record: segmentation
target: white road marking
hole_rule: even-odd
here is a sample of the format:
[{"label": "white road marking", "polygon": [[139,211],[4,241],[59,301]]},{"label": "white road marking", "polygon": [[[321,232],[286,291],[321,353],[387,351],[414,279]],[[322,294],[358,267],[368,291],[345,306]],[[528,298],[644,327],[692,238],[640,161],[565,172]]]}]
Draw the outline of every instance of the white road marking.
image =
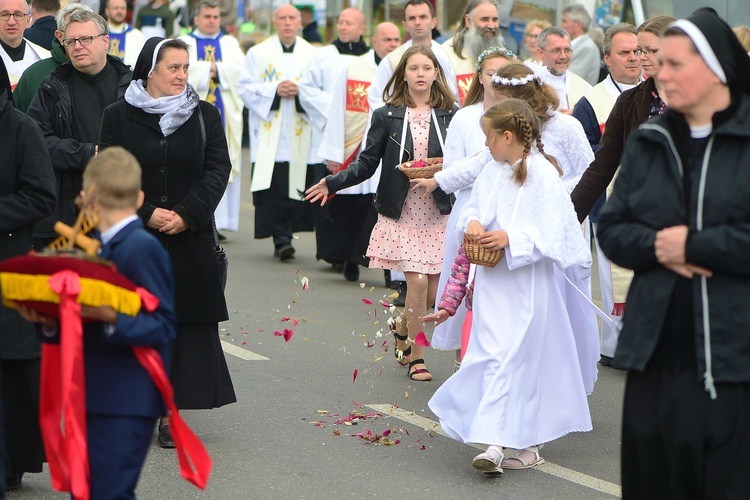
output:
[{"label": "white road marking", "polygon": [[241,348],[234,345],[225,341],[221,341],[223,351],[234,356],[244,360],[252,361],[256,361],[269,360],[269,358],[263,356]]},{"label": "white road marking", "polygon": [[[606,481],[551,463],[548,461],[534,468],[534,470],[548,474],[588,488],[618,497],[622,495],[621,488],[619,485]],[[395,407],[389,404],[369,404],[365,406],[383,414],[391,416],[443,436],[448,437],[438,422],[403,409]],[[485,447],[472,444],[471,446],[484,451]]]}]

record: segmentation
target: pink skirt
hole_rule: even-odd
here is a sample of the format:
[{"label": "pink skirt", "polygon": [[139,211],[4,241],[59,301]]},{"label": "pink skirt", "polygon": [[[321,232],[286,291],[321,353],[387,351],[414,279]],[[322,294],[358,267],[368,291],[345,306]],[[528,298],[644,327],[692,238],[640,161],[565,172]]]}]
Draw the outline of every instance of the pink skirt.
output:
[{"label": "pink skirt", "polygon": [[421,199],[423,191],[414,192],[410,190],[405,201],[400,220],[392,219],[379,214],[370,238],[367,255],[370,259],[369,268],[422,273],[431,275],[440,273],[443,259],[443,247],[448,216],[441,214],[433,196],[429,196],[425,201]]}]

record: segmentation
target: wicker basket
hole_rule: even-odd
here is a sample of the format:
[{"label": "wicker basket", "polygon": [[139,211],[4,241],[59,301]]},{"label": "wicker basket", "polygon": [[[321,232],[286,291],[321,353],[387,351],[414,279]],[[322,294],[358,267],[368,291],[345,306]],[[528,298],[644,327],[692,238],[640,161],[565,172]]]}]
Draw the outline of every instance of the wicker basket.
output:
[{"label": "wicker basket", "polygon": [[[397,168],[406,175],[410,179],[426,179],[433,178],[434,174],[442,169],[443,159],[441,158],[427,158],[429,159],[404,162]],[[413,164],[420,161],[426,163],[426,166],[422,167],[412,167]]]},{"label": "wicker basket", "polygon": [[464,235],[463,247],[467,258],[471,263],[488,267],[494,267],[503,257],[505,252],[504,249],[493,251],[488,250],[467,235]]}]

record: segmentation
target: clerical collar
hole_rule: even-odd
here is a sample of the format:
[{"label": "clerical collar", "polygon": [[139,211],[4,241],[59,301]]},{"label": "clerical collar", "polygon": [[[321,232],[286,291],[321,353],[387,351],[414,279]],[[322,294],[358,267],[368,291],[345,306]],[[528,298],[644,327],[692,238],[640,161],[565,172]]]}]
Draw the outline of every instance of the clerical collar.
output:
[{"label": "clerical collar", "polygon": [[127,31],[129,25],[124,22],[118,25],[114,25],[110,23],[108,23],[108,28],[110,33],[121,34]]},{"label": "clerical collar", "polygon": [[382,58],[376,53],[378,52],[374,52],[374,59],[377,67],[377,65],[379,65],[382,60]]},{"label": "clerical collar", "polygon": [[293,53],[296,42],[292,44],[292,45],[288,47],[282,42],[280,42],[282,46],[282,49],[283,53]]},{"label": "clerical collar", "polygon": [[340,54],[345,55],[353,55],[358,56],[364,54],[369,51],[369,48],[361,37],[360,40],[356,42],[343,42],[339,39],[334,40],[332,43],[338,50]]},{"label": "clerical collar", "polygon": [[0,45],[5,51],[13,62],[23,60],[25,52],[26,44],[26,40],[22,38],[21,44],[17,47],[12,47],[0,40]]},{"label": "clerical collar", "polygon": [[204,39],[216,39],[221,35],[221,31],[220,31],[214,35],[208,35],[204,34],[196,28],[196,29],[193,30],[191,34],[197,38]]}]

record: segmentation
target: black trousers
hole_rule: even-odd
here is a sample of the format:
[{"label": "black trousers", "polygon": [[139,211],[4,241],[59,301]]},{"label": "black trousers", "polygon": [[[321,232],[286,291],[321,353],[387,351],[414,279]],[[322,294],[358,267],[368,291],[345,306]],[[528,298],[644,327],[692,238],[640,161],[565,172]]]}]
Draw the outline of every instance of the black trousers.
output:
[{"label": "black trousers", "polygon": [[716,384],[718,398],[713,401],[704,389],[702,380],[695,371],[678,371],[649,366],[643,373],[628,372],[623,415],[621,468],[623,499],[724,499],[750,499],[750,383]]},{"label": "black trousers", "polygon": [[4,407],[4,417],[6,473],[12,471],[21,473],[28,472],[36,473],[41,472],[44,459],[44,450],[39,421],[40,377],[41,363],[39,358],[30,360],[3,360],[2,365],[2,399]]},{"label": "black trousers", "polygon": [[369,262],[366,253],[373,227],[377,221],[377,213],[374,207],[372,194],[365,195],[337,195],[324,206],[319,208],[320,217],[316,221],[316,228],[317,258],[330,262],[348,262],[360,265],[367,266]]}]

